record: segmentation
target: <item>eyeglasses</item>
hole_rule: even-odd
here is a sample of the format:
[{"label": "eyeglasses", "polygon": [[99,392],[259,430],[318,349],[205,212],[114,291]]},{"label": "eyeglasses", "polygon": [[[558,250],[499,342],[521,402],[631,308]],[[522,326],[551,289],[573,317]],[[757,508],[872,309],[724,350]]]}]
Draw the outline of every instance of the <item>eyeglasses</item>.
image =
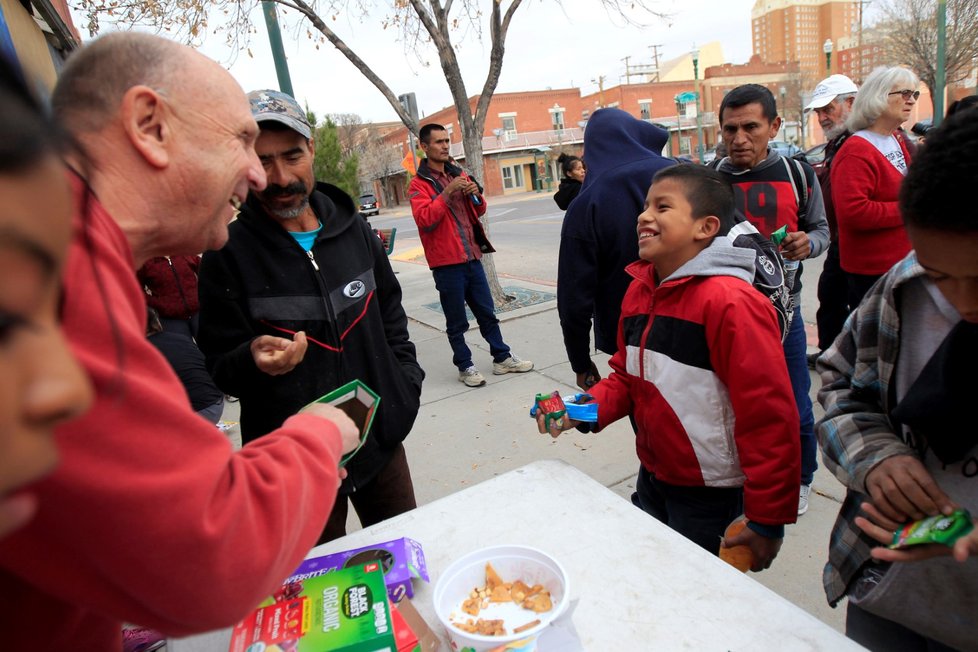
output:
[{"label": "eyeglasses", "polygon": [[901,95],[903,100],[908,100],[912,97],[916,101],[920,95],[920,91],[913,90],[909,89],[904,89],[902,90],[896,91],[888,93],[888,95],[894,95],[898,94]]}]

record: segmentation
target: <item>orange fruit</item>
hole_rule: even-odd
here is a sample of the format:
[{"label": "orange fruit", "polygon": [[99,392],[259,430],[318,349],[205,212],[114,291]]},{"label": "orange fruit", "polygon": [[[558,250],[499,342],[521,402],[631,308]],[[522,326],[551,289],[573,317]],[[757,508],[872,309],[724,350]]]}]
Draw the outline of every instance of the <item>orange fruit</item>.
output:
[{"label": "orange fruit", "polygon": [[[753,563],[753,554],[748,545],[739,545],[732,547],[720,547],[719,554],[720,559],[745,573],[750,569]],[[746,518],[740,518],[731,523],[725,531],[724,536],[729,538],[738,534],[746,527],[747,523]]]}]

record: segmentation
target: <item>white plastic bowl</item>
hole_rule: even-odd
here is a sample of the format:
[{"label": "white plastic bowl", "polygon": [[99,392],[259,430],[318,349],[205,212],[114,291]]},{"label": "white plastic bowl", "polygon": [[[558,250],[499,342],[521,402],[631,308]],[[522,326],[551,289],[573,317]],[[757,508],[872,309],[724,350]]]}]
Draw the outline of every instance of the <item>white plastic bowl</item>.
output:
[{"label": "white plastic bowl", "polygon": [[[500,545],[477,550],[455,561],[441,574],[434,587],[434,605],[436,614],[448,633],[452,649],[457,652],[489,652],[499,650],[529,652],[536,649],[536,640],[546,627],[566,609],[569,599],[569,584],[567,575],[560,563],[545,553],[532,547],[513,545]],[[455,619],[462,622],[471,617],[459,609],[460,602],[467,598],[474,587],[482,587],[486,583],[485,566],[489,561],[504,582],[512,582],[518,579],[529,585],[540,584],[549,590],[554,607],[549,612],[540,614],[525,609],[526,623],[538,618],[541,622],[534,627],[520,633],[503,636],[486,636],[462,631],[452,624],[450,617],[454,612]],[[507,620],[508,628],[520,625]]]}]

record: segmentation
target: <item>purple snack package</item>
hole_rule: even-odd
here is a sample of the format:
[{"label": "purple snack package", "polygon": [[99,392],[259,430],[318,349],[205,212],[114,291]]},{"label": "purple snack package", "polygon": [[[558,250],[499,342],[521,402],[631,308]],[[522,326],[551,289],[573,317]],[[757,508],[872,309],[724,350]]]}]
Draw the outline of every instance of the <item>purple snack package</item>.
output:
[{"label": "purple snack package", "polygon": [[304,560],[288,579],[283,584],[300,580],[371,561],[377,561],[381,564],[390,602],[398,602],[405,597],[413,597],[414,593],[411,580],[416,577],[428,583],[429,577],[421,544],[407,537],[355,549]]}]

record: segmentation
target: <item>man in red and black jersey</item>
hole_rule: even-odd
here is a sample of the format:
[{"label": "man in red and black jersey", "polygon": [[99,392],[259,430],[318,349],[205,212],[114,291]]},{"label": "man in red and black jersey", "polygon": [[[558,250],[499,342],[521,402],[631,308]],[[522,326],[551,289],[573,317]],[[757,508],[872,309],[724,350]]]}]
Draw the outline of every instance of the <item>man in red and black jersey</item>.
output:
[{"label": "man in red and black jersey", "polygon": [[[781,252],[786,261],[802,261],[822,254],[829,244],[829,232],[820,188],[813,169],[805,163],[784,157],[769,149],[768,143],[778,135],[782,121],[777,112],[775,98],[768,88],[755,84],[746,84],[731,90],[724,98],[719,111],[722,139],[729,153],[716,168],[734,187],[738,216],[749,221],[766,237],[782,226],[787,226],[788,236],[781,242]],[[790,330],[784,341],[785,356],[800,420],[802,467],[798,514],[807,512],[810,487],[817,464],[817,444],[814,434],[814,421],[809,393],[811,382],[806,358],[807,341],[800,309],[800,296],[802,269],[799,264],[792,289],[795,305],[794,316]]]}]

